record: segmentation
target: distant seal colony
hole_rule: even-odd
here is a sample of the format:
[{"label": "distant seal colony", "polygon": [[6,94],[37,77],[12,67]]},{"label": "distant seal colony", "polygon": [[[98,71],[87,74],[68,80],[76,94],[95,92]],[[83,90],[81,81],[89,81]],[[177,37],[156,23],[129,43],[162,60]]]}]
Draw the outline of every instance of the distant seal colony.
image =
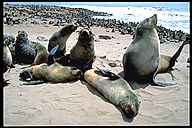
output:
[{"label": "distant seal colony", "polygon": [[140,23],[137,27],[136,30],[136,34],[134,39],[127,49],[123,57],[123,61],[124,75],[126,80],[131,81],[135,81],[143,83],[149,83],[153,85],[158,85],[158,84],[154,82],[154,76],[159,64],[160,52],[159,50],[160,42],[156,28],[157,24],[157,15],[155,14],[151,17],[147,18]]}]

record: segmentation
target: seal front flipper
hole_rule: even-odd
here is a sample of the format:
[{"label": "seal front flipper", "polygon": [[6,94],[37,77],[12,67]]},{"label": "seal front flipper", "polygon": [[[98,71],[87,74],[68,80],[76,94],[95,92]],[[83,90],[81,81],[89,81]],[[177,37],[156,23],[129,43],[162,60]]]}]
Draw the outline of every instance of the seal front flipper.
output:
[{"label": "seal front flipper", "polygon": [[119,76],[113,73],[108,70],[104,69],[100,69],[99,67],[96,67],[99,71],[104,77],[109,77],[111,81],[112,80],[116,80],[120,78]]}]

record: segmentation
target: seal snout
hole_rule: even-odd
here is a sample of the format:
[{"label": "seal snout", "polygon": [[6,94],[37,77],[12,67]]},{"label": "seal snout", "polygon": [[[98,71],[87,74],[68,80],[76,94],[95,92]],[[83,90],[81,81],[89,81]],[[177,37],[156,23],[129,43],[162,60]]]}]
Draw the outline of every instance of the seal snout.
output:
[{"label": "seal snout", "polygon": [[157,14],[154,14],[151,18],[154,25],[158,24],[157,23]]},{"label": "seal snout", "polygon": [[124,110],[125,113],[128,118],[131,119],[135,117],[136,115],[136,113],[134,111],[134,106],[130,104],[126,105],[126,106]]},{"label": "seal snout", "polygon": [[82,73],[81,72],[78,68],[74,67],[72,69],[72,75],[77,76],[81,76]]}]

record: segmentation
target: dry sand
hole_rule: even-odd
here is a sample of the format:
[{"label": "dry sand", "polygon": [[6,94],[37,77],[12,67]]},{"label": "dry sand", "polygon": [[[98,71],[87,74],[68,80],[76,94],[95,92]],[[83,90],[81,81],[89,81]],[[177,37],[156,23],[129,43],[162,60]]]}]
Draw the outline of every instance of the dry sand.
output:
[{"label": "dry sand", "polygon": [[[138,95],[141,102],[139,113],[132,121],[128,121],[124,115],[113,105],[106,100],[93,88],[88,85],[81,83],[81,81],[77,81],[72,83],[62,83],[54,84],[46,83],[38,85],[22,85],[23,82],[19,80],[19,74],[24,66],[16,64],[16,68],[12,69],[4,74],[5,80],[9,80],[10,85],[4,87],[3,98],[3,118],[4,126],[14,126],[18,125],[22,126],[27,125],[176,125],[174,126],[183,125],[189,125],[189,104],[190,100],[189,95],[189,68],[187,68],[187,59],[189,56],[189,45],[185,45],[183,50],[174,68],[179,69],[173,71],[173,75],[177,78],[173,81],[168,73],[160,74],[155,78],[159,81],[177,83],[173,86],[163,87],[156,87],[149,85],[148,86],[134,85],[136,95]],[[92,28],[93,33],[96,35],[95,49],[97,58],[93,66],[96,65],[102,67],[104,66],[116,73],[119,73],[123,71],[121,60],[126,47],[132,42],[132,35],[122,35],[118,32],[113,33],[105,31],[111,29],[97,28]],[[10,26],[4,25],[4,32],[10,33],[16,36],[18,30],[25,30],[29,35],[30,40],[36,40],[37,36],[43,36],[49,39],[54,32],[60,29],[58,26],[32,25],[24,25]],[[172,56],[182,43],[168,43],[166,44],[161,44],[160,49],[162,53]],[[69,52],[73,45],[77,42],[78,34],[76,31],[71,36],[67,42],[67,51]],[[114,36],[111,40],[98,39],[98,34],[104,34]],[[112,68],[107,64],[110,62],[114,62],[118,65]],[[48,41],[42,42],[47,48]],[[106,59],[98,58],[101,56],[106,56]]]}]

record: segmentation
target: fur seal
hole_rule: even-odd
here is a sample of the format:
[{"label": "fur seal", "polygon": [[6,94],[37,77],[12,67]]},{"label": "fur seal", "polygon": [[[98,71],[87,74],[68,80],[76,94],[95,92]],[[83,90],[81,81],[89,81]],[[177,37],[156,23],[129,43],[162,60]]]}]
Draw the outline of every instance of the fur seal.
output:
[{"label": "fur seal", "polygon": [[157,16],[155,13],[154,15],[150,17],[145,19],[137,26],[134,40],[131,43],[127,49],[123,57],[123,61],[124,75],[126,80],[131,81],[135,81],[143,83],[149,83],[152,85],[160,85],[154,82],[154,75],[157,69],[159,64],[160,52],[159,48],[160,44],[160,42],[156,28],[157,24]]},{"label": "fur seal", "polygon": [[4,40],[3,49],[3,73],[7,71],[9,68],[13,68],[16,66],[13,65],[12,56],[8,46],[4,43],[6,42]]},{"label": "fur seal", "polygon": [[31,42],[30,44],[34,49],[35,47],[36,52],[36,56],[34,61],[32,65],[38,65],[42,63],[47,63],[48,59],[48,52],[46,48],[46,47],[39,43],[35,42]]},{"label": "fur seal", "polygon": [[[4,74],[7,70],[15,67],[13,64],[12,60],[12,56],[8,46],[6,44],[4,40],[3,47],[3,70],[2,68]],[[3,84],[4,86],[8,84],[7,81],[4,80],[4,77],[3,80]]]},{"label": "fur seal", "polygon": [[4,33],[6,34],[3,34],[3,40],[4,40],[6,45],[8,46],[12,56],[13,62],[14,64],[15,62],[15,37],[12,35],[8,33]]},{"label": "fur seal", "polygon": [[121,108],[125,114],[129,119],[133,119],[138,113],[140,104],[140,102],[137,96],[133,91],[129,84],[124,79],[117,75],[109,71],[108,71],[101,69],[97,68],[99,69],[91,69],[87,71],[84,73],[84,77],[85,81],[95,88],[107,99],[112,103],[117,106]]},{"label": "fur seal", "polygon": [[15,55],[17,63],[30,64],[32,64],[34,62],[36,55],[36,50],[31,46],[30,46],[28,38],[28,34],[24,31],[18,31],[18,34],[15,45]]},{"label": "fur seal", "polygon": [[94,41],[94,34],[87,28],[85,28],[81,30],[79,35],[78,40],[75,46],[70,50],[70,54],[69,57],[71,61],[72,65],[73,65],[82,70],[86,70],[91,68],[95,58]]},{"label": "fur seal", "polygon": [[43,63],[39,65],[35,65],[28,69],[26,69],[21,72],[19,78],[20,76],[21,80],[27,81],[38,80],[42,80],[44,82],[59,83],[63,83],[77,80],[79,79],[81,75],[81,71],[75,67],[63,66],[62,65],[58,63],[54,63],[54,64],[48,66],[46,63]]},{"label": "fur seal", "polygon": [[57,32],[55,32],[49,40],[48,49],[49,53],[51,50],[52,49],[58,45],[60,53],[58,56],[61,56],[65,54],[66,50],[66,42],[69,37],[77,28],[78,27],[72,24],[68,24],[66,25]]},{"label": "fur seal", "polygon": [[172,77],[173,80],[174,78],[174,77],[171,71],[174,70],[173,67],[175,64],[176,61],[177,63],[177,59],[181,53],[184,46],[184,45],[189,44],[189,40],[190,41],[188,37],[186,37],[185,42],[184,40],[181,46],[180,46],[178,50],[177,50],[173,56],[170,56],[161,54],[160,57],[160,62],[157,70],[155,74],[158,75],[156,74],[163,73],[170,73]]}]

